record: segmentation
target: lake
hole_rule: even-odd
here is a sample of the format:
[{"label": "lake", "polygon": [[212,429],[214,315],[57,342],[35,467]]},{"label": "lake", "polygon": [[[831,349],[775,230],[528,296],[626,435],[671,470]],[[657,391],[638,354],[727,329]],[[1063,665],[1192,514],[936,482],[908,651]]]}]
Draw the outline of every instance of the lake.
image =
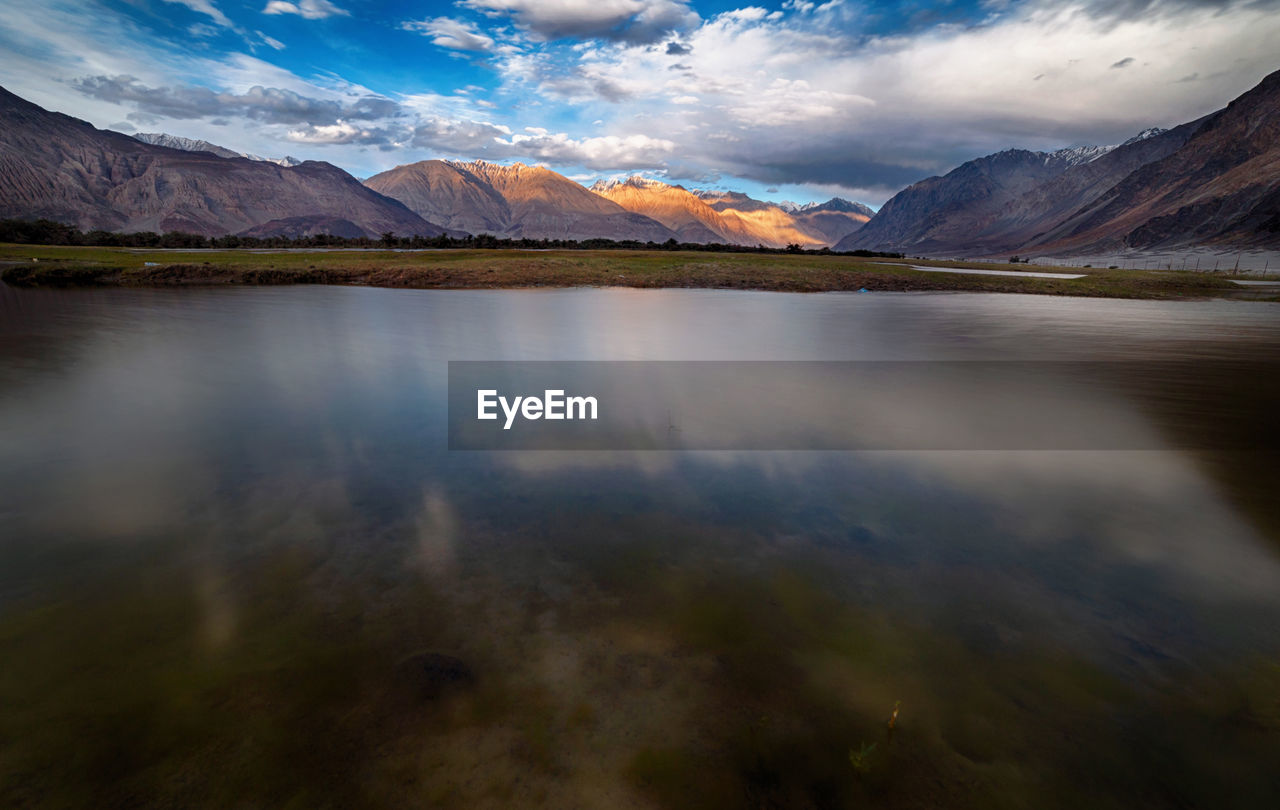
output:
[{"label": "lake", "polygon": [[[628,289],[421,291],[337,287],[21,290],[0,287],[0,799],[6,807],[1155,807],[1280,806],[1280,508],[1274,386],[1246,364],[1280,359],[1280,307],[1248,300],[1177,303],[962,294],[810,294]],[[449,451],[447,439],[447,362],[465,360],[627,360],[1088,363],[1128,368],[1125,392],[1089,401],[1099,423],[1136,439],[1129,448],[824,451]],[[911,419],[946,424],[952,403],[926,394],[911,403]],[[1175,361],[1184,377],[1142,374]]]}]

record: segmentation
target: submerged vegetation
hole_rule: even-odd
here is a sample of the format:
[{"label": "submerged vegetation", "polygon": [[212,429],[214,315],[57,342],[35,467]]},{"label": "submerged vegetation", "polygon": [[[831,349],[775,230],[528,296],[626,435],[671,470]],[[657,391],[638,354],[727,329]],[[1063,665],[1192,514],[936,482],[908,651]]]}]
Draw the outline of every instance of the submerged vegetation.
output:
[{"label": "submerged vegetation", "polygon": [[[859,554],[832,548],[818,554],[839,567],[825,571],[794,559],[760,572],[755,551],[738,565],[717,564],[717,546],[752,548],[762,540],[740,525],[687,551],[640,537],[610,541],[603,553],[579,546],[552,521],[520,535],[528,547],[502,555],[504,519],[482,531],[464,523],[473,548],[458,547],[461,579],[446,583],[395,568],[409,538],[388,533],[387,556],[358,577],[330,563],[323,545],[289,535],[285,548],[241,549],[233,570],[205,571],[213,546],[184,552],[159,538],[104,566],[112,577],[84,590],[65,577],[35,603],[11,606],[0,623],[0,652],[10,664],[0,678],[0,803],[10,807],[163,806],[449,807],[574,806],[608,795],[616,806],[703,807],[1080,807],[1104,794],[1124,803],[1243,806],[1266,797],[1272,777],[1235,772],[1239,751],[1280,755],[1279,668],[1273,663],[1214,674],[1175,692],[1143,690],[1126,679],[1029,641],[975,659],[970,638],[953,638],[856,602],[838,571],[856,570]],[[927,711],[889,737],[883,709],[887,689],[904,690]],[[555,598],[536,586],[538,556],[556,559]],[[407,681],[405,660],[432,663],[425,681],[418,666]]]},{"label": "submerged vegetation", "polygon": [[[6,291],[7,458],[0,501],[0,807],[344,807],[893,808],[1271,807],[1280,793],[1280,653],[1274,640],[1276,571],[1244,509],[1225,508],[1211,481],[1155,454],[924,454],[475,454],[444,449],[440,367],[453,347],[506,346],[493,305],[508,297],[541,308],[542,323],[576,324],[546,305],[583,297],[652,302],[657,296],[419,296],[317,289],[302,291]],[[581,323],[642,346],[655,335],[705,351],[784,345],[759,314],[757,336],[739,334],[739,296],[698,294],[697,324],[680,307],[601,324],[595,309]],[[923,334],[973,333],[972,323],[999,324],[1004,347],[1026,340],[1025,300],[888,299]],[[760,314],[808,312],[815,349],[874,333],[883,320],[841,332],[852,299],[754,296]],[[1084,326],[1059,332],[1089,349],[1113,340],[1163,358],[1173,350],[1165,329],[1090,336]],[[1247,323],[1178,321],[1173,330],[1228,329],[1219,350],[1276,346],[1239,340],[1269,316],[1252,308]],[[1275,516],[1274,464],[1236,470],[1259,494],[1256,510]],[[1131,307],[1041,299],[1037,311],[1120,312]],[[1181,387],[1152,401],[1200,415],[1202,402]],[[1142,306],[1154,319],[1233,307]],[[631,254],[656,272],[683,257]],[[552,356],[585,330],[566,328],[564,342],[531,346]],[[721,344],[688,339],[708,327],[725,333]],[[985,305],[961,320],[952,304]],[[482,260],[447,254],[476,273]],[[925,303],[947,317],[922,321]]]},{"label": "submerged vegetation", "polygon": [[870,768],[871,762],[871,756],[877,747],[876,743],[867,744],[864,740],[857,751],[850,749],[849,754],[850,762],[856,772],[860,775],[867,773]]}]

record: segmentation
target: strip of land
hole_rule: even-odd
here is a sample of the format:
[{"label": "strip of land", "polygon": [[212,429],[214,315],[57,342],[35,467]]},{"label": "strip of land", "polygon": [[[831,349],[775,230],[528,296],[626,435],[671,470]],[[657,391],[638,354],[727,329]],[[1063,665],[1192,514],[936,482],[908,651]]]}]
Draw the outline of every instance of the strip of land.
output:
[{"label": "strip of land", "polygon": [[[13,286],[157,286],[331,284],[434,289],[612,286],[646,288],[717,288],[799,292],[862,291],[954,291],[1019,293],[1119,298],[1200,299],[1227,295],[1240,288],[1226,275],[1185,271],[1071,268],[1071,274],[1041,273],[1010,276],[1007,264],[873,259],[833,255],[607,250],[480,250],[283,252],[146,250],[115,248],[0,244],[0,279]],[[935,272],[939,269],[986,271],[981,274]]]}]

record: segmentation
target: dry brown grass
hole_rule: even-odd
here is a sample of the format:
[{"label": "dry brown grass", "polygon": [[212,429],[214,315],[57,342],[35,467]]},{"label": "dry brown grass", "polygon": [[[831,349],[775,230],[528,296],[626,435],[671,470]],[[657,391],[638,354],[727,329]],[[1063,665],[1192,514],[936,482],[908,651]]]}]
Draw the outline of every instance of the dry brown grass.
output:
[{"label": "dry brown grass", "polygon": [[[440,250],[412,252],[378,251],[180,251],[4,245],[0,249],[4,281],[15,286],[107,285],[148,286],[249,284],[333,284],[412,288],[491,288],[617,286],[644,288],[710,288],[805,292],[854,291],[955,291],[1022,293],[1123,298],[1205,298],[1235,289],[1226,278],[1206,273],[1170,271],[1069,269],[1081,279],[1050,279],[923,272],[909,267],[918,261],[873,260],[843,256],[655,251],[586,251]],[[931,265],[1009,270],[1008,264],[926,262]],[[1051,271],[1055,268],[1037,266],[1036,271]]]}]

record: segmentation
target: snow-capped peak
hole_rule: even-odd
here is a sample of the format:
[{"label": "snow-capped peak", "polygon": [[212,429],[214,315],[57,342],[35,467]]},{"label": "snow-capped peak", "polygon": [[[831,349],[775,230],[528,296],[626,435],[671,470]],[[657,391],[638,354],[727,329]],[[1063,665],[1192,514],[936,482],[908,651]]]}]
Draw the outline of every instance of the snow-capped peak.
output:
[{"label": "snow-capped peak", "polygon": [[162,133],[136,133],[131,137],[145,143],[183,151],[200,152],[208,152],[223,158],[244,158],[255,161],[272,163],[285,167],[299,166],[302,161],[290,156],[279,158],[269,158],[247,153],[236,152],[204,140],[194,139]]},{"label": "snow-capped peak", "polygon": [[1046,164],[1052,161],[1065,163],[1069,166],[1073,166],[1091,162],[1115,149],[1114,145],[1107,146],[1085,146],[1063,149],[1047,154],[1045,159]]},{"label": "snow-capped peak", "polygon": [[590,187],[594,191],[605,191],[627,186],[642,189],[657,189],[668,187],[668,184],[658,180],[637,175],[633,175],[624,179],[598,180]]},{"label": "snow-capped peak", "polygon": [[1123,142],[1121,145],[1128,145],[1149,139],[1164,133],[1167,129],[1157,127],[1153,127],[1144,130],[1136,135]]}]

